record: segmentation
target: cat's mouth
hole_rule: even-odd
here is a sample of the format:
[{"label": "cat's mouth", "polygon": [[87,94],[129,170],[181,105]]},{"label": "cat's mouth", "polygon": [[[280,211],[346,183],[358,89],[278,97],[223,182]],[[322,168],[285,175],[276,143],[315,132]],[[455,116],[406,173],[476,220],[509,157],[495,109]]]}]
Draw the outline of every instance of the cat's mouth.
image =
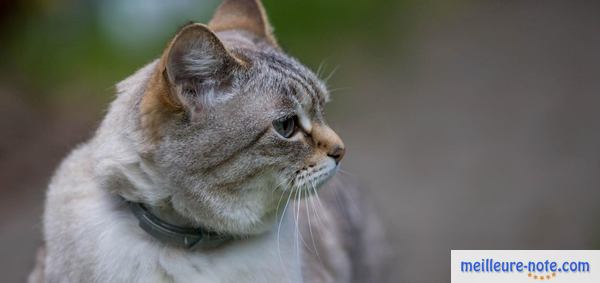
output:
[{"label": "cat's mouth", "polygon": [[298,171],[297,170],[291,186],[292,190],[298,190],[308,192],[309,194],[316,193],[319,188],[335,175],[338,167],[335,161],[331,158],[327,158],[319,164],[312,166],[307,166]]}]

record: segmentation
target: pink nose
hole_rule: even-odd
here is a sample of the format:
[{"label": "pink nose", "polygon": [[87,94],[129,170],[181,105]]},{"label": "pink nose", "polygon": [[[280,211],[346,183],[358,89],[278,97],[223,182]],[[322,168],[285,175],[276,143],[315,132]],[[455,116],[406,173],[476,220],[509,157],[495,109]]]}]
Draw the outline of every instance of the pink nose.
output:
[{"label": "pink nose", "polygon": [[333,147],[333,148],[327,155],[335,159],[337,165],[340,162],[343,157],[345,153],[345,149],[343,146],[337,145]]},{"label": "pink nose", "polygon": [[313,125],[312,134],[313,139],[316,146],[325,152],[328,156],[333,158],[338,164],[343,157],[345,153],[345,147],[340,137],[329,127],[325,125]]}]

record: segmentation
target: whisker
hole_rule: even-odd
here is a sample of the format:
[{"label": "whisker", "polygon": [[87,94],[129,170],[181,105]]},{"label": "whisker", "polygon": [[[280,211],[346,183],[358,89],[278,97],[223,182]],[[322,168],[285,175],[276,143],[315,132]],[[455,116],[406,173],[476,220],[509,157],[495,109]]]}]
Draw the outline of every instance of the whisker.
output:
[{"label": "whisker", "polygon": [[339,65],[335,67],[334,68],[327,77],[322,80],[326,83],[328,83],[329,79],[331,79],[339,69],[340,66]]},{"label": "whisker", "polygon": [[276,209],[276,216],[279,217],[279,212],[278,214],[280,207],[280,205],[282,200],[285,195],[285,193],[282,193],[279,199]]},{"label": "whisker", "polygon": [[[319,261],[322,262],[317,248],[312,229],[311,216],[310,218],[309,207],[312,202],[313,201],[311,196],[306,197],[311,199],[310,203],[307,199],[305,202],[306,206],[305,204],[307,218],[309,230],[310,238],[311,236],[311,241],[313,246],[313,250],[315,253]],[[314,207],[311,208],[314,210]],[[308,191],[307,194],[309,194]]]},{"label": "whisker", "polygon": [[328,89],[328,92],[331,94],[335,93],[333,92],[344,91],[350,90],[353,88],[349,87],[335,87],[337,88]]},{"label": "whisker", "polygon": [[322,202],[319,196],[318,189],[317,191],[316,186],[313,185],[313,186],[317,200],[317,202],[322,210],[325,211],[324,206],[323,208]]},{"label": "whisker", "polygon": [[[298,202],[298,207],[297,220],[299,226],[300,224],[299,218],[300,216],[300,209],[303,201],[305,201],[302,198],[304,191],[305,190],[301,189],[299,191],[299,196],[297,200]],[[299,230],[299,237],[301,241],[303,244],[303,246],[310,250],[310,248],[304,239],[300,229]]]},{"label": "whisker", "polygon": [[[339,182],[335,182],[329,186],[331,190],[333,190],[334,197],[335,199],[335,203],[338,209],[338,210],[343,211],[343,203],[340,197],[339,184]],[[335,181],[337,181],[336,179]]]},{"label": "whisker", "polygon": [[321,78],[322,72],[326,64],[326,59],[323,59],[320,63],[318,67],[316,72],[316,76],[319,78]]},{"label": "whisker", "polygon": [[284,179],[282,182],[273,188],[272,193],[274,193],[277,189],[281,187],[282,185],[287,184],[286,186],[288,186],[291,182],[293,180],[288,180]]},{"label": "whisker", "polygon": [[337,171],[343,174],[348,176],[353,177],[353,176],[354,175],[349,172],[340,168],[338,168]]},{"label": "whisker", "polygon": [[[317,206],[315,204],[315,198],[313,197],[311,197],[311,202],[316,221],[320,224],[320,227],[326,227],[325,225],[322,217],[318,210]],[[317,194],[316,189],[316,187],[311,182],[311,187],[315,195]],[[319,236],[319,238],[322,238],[322,234],[320,230],[318,228],[317,231],[316,231]],[[321,258],[317,253],[319,260],[321,260]]]},{"label": "whisker", "polygon": [[[280,235],[281,227],[283,220],[284,217],[292,195],[292,192],[288,192],[288,198],[285,205],[278,225],[277,234],[277,245],[278,255],[280,260],[280,264],[282,268],[284,271],[286,270],[281,253],[280,240]],[[289,277],[287,273],[283,272],[286,274],[287,279],[291,282],[292,282],[291,278]]]},{"label": "whisker", "polygon": [[[313,205],[315,213],[316,218],[320,225],[323,226],[325,225],[323,220],[321,216],[318,212],[319,209],[318,208],[315,204],[314,206],[314,201],[317,201],[313,198],[311,198],[313,201]],[[317,196],[317,190],[313,183],[310,183],[310,184],[315,196]]]},{"label": "whisker", "polygon": [[[359,209],[360,205],[357,204],[355,198],[347,198],[346,206],[347,205],[352,207],[352,209],[360,210]],[[335,190],[336,196],[340,194],[340,192],[338,191],[343,184],[341,184],[341,179],[338,179],[337,186],[334,186]],[[354,178],[354,175],[347,171],[340,168],[338,168],[338,172],[344,174],[349,177]]]},{"label": "whisker", "polygon": [[[300,261],[300,242],[299,238],[300,234],[299,227],[299,215],[300,203],[299,199],[301,191],[301,187],[297,187],[295,191],[296,197],[295,195],[295,200],[297,208],[298,209],[294,211],[296,215],[295,220],[295,240],[296,256]],[[302,273],[300,273],[301,278],[302,277]]]}]

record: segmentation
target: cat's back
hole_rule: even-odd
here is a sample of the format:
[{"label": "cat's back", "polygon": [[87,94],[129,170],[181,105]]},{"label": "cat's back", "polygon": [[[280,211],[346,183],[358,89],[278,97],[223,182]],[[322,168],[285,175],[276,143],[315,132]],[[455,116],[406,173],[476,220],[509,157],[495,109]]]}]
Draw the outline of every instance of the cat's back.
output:
[{"label": "cat's back", "polygon": [[[72,233],[77,229],[76,224],[80,216],[78,212],[85,209],[85,199],[93,198],[97,191],[93,189],[93,167],[90,148],[90,144],[83,144],[74,149],[61,163],[55,172],[49,184],[46,195],[45,209],[43,219],[44,224],[43,229],[45,244],[40,250],[35,273],[40,278],[46,277],[54,270],[64,270],[69,261],[85,263],[86,257],[76,258],[60,257],[60,261],[57,257],[48,257],[48,255],[63,254],[78,254],[68,250],[76,246],[68,243],[77,243],[77,233]],[[42,281],[33,281],[33,274],[30,278],[31,282],[44,282]],[[45,269],[42,273],[40,269]]]},{"label": "cat's back", "polygon": [[55,172],[48,186],[46,197],[46,202],[44,214],[44,229],[46,234],[53,230],[54,226],[58,225],[55,219],[68,220],[68,216],[76,216],[77,207],[73,207],[84,200],[91,198],[100,191],[95,188],[93,168],[93,161],[91,147],[90,143],[86,143],[78,146],[65,157]]}]

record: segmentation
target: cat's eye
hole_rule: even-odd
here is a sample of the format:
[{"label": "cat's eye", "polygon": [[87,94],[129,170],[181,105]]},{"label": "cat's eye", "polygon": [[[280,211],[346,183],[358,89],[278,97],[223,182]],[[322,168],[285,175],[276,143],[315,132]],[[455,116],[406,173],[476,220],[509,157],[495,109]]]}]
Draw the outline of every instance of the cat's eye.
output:
[{"label": "cat's eye", "polygon": [[291,117],[287,117],[273,121],[273,126],[276,132],[280,135],[285,138],[289,138],[294,135],[297,129],[297,117],[295,116],[289,116]]}]

